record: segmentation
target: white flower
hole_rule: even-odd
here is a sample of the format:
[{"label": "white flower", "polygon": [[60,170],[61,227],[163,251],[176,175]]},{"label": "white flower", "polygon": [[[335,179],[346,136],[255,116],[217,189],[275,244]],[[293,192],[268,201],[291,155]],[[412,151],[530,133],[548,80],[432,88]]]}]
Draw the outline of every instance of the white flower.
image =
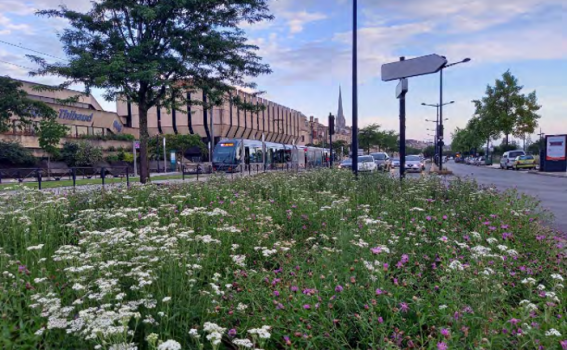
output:
[{"label": "white flower", "polygon": [[189,335],[193,338],[196,339],[200,338],[200,334],[199,336],[198,331],[197,329],[192,329],[189,331]]},{"label": "white flower", "polygon": [[481,239],[481,237],[480,233],[476,232],[474,232],[474,231],[470,233],[473,238],[479,240]]},{"label": "white flower", "polygon": [[240,311],[245,311],[248,307],[247,305],[240,303],[237,306],[237,310]]},{"label": "white flower", "polygon": [[488,238],[485,240],[490,244],[492,245],[493,244],[497,243],[498,241],[496,238],[492,237]]},{"label": "white flower", "polygon": [[561,335],[561,333],[555,329],[553,328],[549,330],[550,331],[545,332],[545,335],[549,337],[550,336],[555,336],[560,337]]},{"label": "white flower", "polygon": [[543,285],[541,284],[540,283],[537,287],[538,290],[542,291],[546,289],[547,288]]},{"label": "white flower", "polygon": [[169,302],[172,298],[170,297],[164,297],[162,300],[163,303],[165,303]]},{"label": "white flower", "polygon": [[251,348],[253,347],[253,343],[248,339],[235,339],[233,342],[234,345],[246,348]]},{"label": "white flower", "polygon": [[530,277],[524,279],[520,282],[523,284],[535,285],[536,281],[536,280]]},{"label": "white flower", "polygon": [[441,310],[447,309],[448,306],[446,305],[440,305],[439,308]]},{"label": "white flower", "polygon": [[508,250],[508,247],[504,245],[498,245],[497,247],[499,250],[504,252]]},{"label": "white flower", "polygon": [[559,281],[564,281],[564,278],[559,274],[551,274],[551,278]]},{"label": "white flower", "polygon": [[181,345],[177,341],[171,340],[167,340],[159,345],[157,349],[160,350],[181,350]]},{"label": "white flower", "polygon": [[464,268],[461,262],[457,260],[455,260],[451,262],[448,267],[450,268],[448,269],[460,271],[464,270]]},{"label": "white flower", "polygon": [[43,248],[44,244],[40,244],[36,246],[31,246],[27,248],[28,251],[37,250],[41,250]]}]

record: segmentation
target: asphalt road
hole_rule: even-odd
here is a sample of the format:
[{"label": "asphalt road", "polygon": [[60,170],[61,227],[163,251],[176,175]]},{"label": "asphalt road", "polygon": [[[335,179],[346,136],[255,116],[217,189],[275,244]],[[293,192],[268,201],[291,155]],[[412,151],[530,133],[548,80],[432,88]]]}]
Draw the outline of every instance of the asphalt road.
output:
[{"label": "asphalt road", "polygon": [[492,185],[501,190],[515,188],[519,191],[539,199],[543,208],[549,210],[555,217],[552,227],[567,234],[567,178],[560,178],[531,174],[526,171],[520,171],[493,169],[485,167],[478,167],[450,162],[447,167],[457,176],[476,180],[479,184],[486,185]]}]

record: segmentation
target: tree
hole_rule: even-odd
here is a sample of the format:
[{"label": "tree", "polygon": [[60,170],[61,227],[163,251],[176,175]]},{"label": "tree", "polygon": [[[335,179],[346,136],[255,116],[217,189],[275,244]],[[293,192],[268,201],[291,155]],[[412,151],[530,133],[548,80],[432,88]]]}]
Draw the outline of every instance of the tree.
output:
[{"label": "tree", "polygon": [[0,163],[6,164],[17,165],[33,165],[36,160],[33,156],[30,150],[25,148],[21,144],[14,142],[5,142],[0,140]]},{"label": "tree", "polygon": [[[142,183],[147,182],[149,173],[148,152],[148,110],[156,105],[185,112],[187,104],[200,104],[207,108],[220,104],[226,99],[230,99],[242,108],[255,109],[251,103],[245,103],[232,93],[235,86],[254,88],[255,84],[247,79],[271,72],[269,66],[261,63],[260,57],[256,55],[257,47],[248,43],[240,26],[272,19],[268,9],[267,0],[210,0],[204,1],[186,0],[164,1],[132,0],[102,0],[92,3],[92,8],[86,13],[75,12],[63,6],[58,9],[39,11],[40,15],[65,19],[70,22],[71,28],[65,29],[60,38],[70,63],[49,64],[41,57],[29,56],[42,67],[36,74],[43,75],[54,74],[68,79],[60,88],[66,87],[73,83],[83,83],[87,94],[95,87],[105,89],[105,99],[110,101],[120,98],[137,104],[140,121],[140,174]],[[187,92],[200,88],[208,97],[207,103],[187,99]]]},{"label": "tree", "polygon": [[61,153],[63,159],[66,164],[70,166],[82,166],[87,167],[92,166],[99,162],[103,161],[103,153],[101,148],[93,145],[86,141],[81,141],[77,142],[66,142],[63,146]]},{"label": "tree", "polygon": [[194,147],[198,147],[201,149],[206,148],[200,137],[197,135],[192,135],[184,134],[186,135],[179,134],[174,135],[166,135],[166,146],[168,149],[168,151],[175,151],[178,159],[181,159],[181,163],[182,169],[184,165],[183,161],[185,154],[187,150]]},{"label": "tree", "polygon": [[365,150],[369,154],[371,148],[378,145],[380,141],[379,140],[379,133],[380,125],[376,124],[372,124],[359,130],[359,134],[358,138],[360,147]]},{"label": "tree", "polygon": [[333,154],[338,155],[344,156],[344,154],[349,154],[350,145],[347,141],[341,140],[333,140]]},{"label": "tree", "polygon": [[40,147],[52,157],[58,157],[60,153],[58,147],[60,139],[67,135],[68,127],[64,125],[58,123],[50,118],[50,119],[40,121],[39,125],[38,138],[39,143]]},{"label": "tree", "polygon": [[486,95],[483,99],[481,105],[483,109],[483,114],[487,117],[493,119],[494,125],[497,131],[502,132],[505,136],[505,144],[508,145],[510,135],[520,136],[528,133],[533,133],[538,124],[540,117],[537,113],[541,107],[537,103],[536,91],[534,91],[526,95],[521,93],[523,87],[519,85],[517,79],[508,71],[503,74],[501,81],[497,79],[494,87],[488,86]]}]

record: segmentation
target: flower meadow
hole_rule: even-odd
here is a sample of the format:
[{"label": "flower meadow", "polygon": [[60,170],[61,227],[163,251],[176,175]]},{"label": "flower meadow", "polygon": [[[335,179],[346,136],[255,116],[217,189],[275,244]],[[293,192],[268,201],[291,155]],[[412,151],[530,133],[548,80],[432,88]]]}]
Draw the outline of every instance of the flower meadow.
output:
[{"label": "flower meadow", "polygon": [[0,196],[0,267],[1,349],[103,349],[108,350],[263,349],[567,349],[566,242],[539,223],[546,218],[535,200],[515,192],[501,192],[459,180],[447,182],[437,178],[408,179],[402,183],[379,173],[361,177],[356,182],[348,172],[323,170],[297,174],[268,174],[230,181],[214,177],[207,182],[184,185],[152,186],[63,195],[31,191]]}]

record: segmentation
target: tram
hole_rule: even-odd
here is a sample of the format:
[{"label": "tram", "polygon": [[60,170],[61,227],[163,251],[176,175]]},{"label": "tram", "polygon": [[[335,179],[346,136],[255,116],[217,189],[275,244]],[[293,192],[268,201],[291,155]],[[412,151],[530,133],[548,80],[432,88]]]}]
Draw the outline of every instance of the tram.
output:
[{"label": "tram", "polygon": [[295,168],[309,168],[326,166],[330,155],[329,149],[315,147],[299,146],[254,140],[242,139],[223,139],[214,147],[212,163],[214,171],[227,171],[227,172],[252,169],[276,169],[284,167]]}]

